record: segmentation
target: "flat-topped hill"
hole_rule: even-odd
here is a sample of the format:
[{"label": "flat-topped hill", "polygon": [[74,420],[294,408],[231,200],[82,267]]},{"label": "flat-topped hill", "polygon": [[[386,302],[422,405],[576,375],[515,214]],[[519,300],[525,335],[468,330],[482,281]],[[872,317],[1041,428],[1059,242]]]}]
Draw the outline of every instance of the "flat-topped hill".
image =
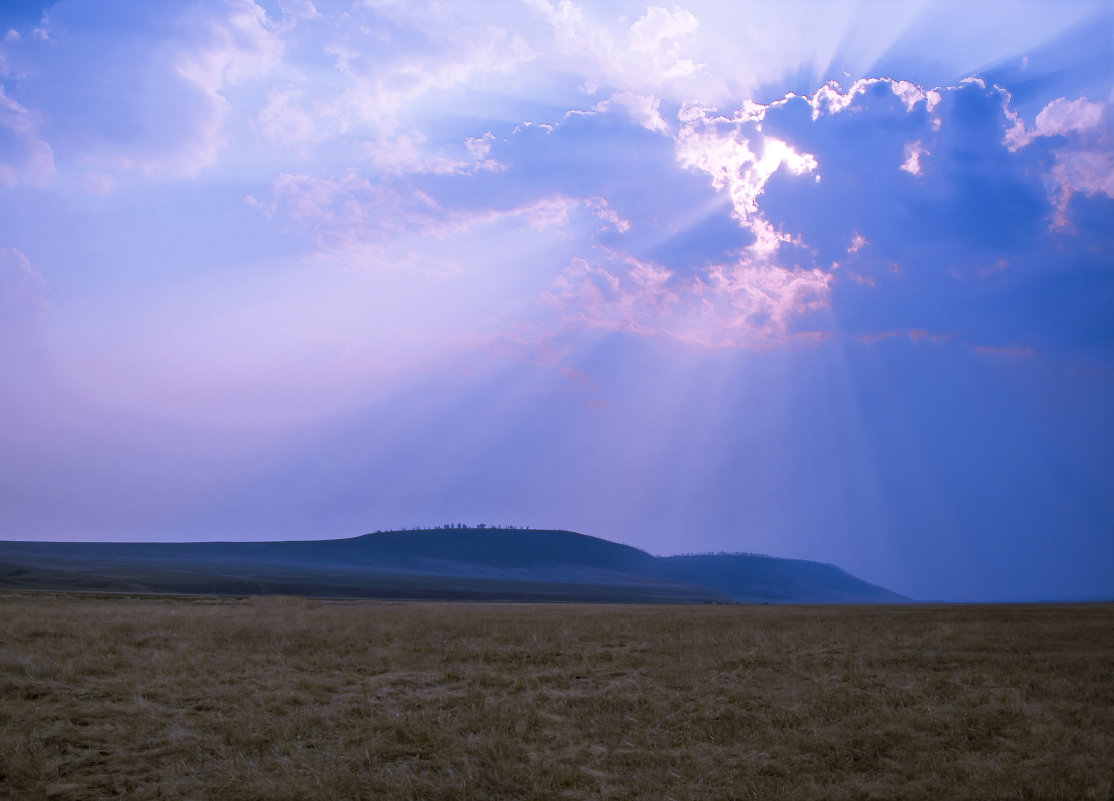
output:
[{"label": "flat-topped hill", "polygon": [[908,599],[860,580],[829,564],[733,554],[657,557],[633,547],[568,531],[477,527],[391,531],[343,539],[241,542],[141,543],[0,542],[0,587],[95,591],[240,594],[293,594],[327,597],[566,601],[684,602],[894,602]]}]

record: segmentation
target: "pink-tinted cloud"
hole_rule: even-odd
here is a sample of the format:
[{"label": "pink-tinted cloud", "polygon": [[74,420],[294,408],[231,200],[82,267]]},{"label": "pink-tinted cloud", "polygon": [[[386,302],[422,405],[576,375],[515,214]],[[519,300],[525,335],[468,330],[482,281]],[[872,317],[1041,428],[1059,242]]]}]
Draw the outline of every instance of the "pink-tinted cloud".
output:
[{"label": "pink-tinted cloud", "polygon": [[789,269],[770,263],[745,259],[731,266],[718,265],[709,270],[706,288],[697,291],[704,311],[713,311],[714,315],[723,319],[725,332],[739,332],[720,340],[725,344],[751,343],[772,344],[785,340],[795,319],[801,315],[827,307],[831,275],[822,270]]},{"label": "pink-tinted cloud", "polygon": [[33,116],[29,110],[6,95],[4,87],[0,84],[0,131],[7,131],[8,144],[0,153],[0,184],[12,187],[22,184],[37,186],[46,186],[55,175],[54,153],[50,145],[37,134]]},{"label": "pink-tinted cloud", "polygon": [[1007,113],[1013,124],[1006,134],[1005,141],[1010,150],[1016,152],[1040,137],[1062,136],[1067,142],[1055,151],[1055,160],[1045,179],[1054,209],[1051,226],[1055,230],[1070,230],[1072,226],[1069,211],[1071,199],[1078,192],[1090,197],[1101,194],[1114,198],[1114,143],[1109,132],[1109,109],[1105,104],[1082,98],[1071,100],[1061,97],[1046,105],[1037,116],[1032,130],[1028,130],[1018,115],[1008,110],[1009,97],[1007,92]]},{"label": "pink-tinted cloud", "polygon": [[[726,189],[731,198],[736,220],[755,235],[754,250],[767,255],[791,237],[777,229],[760,214],[758,201],[772,175],[783,167],[795,175],[816,171],[818,166],[815,157],[807,153],[799,153],[786,142],[743,127],[753,122],[749,113],[745,119],[724,117],[717,114],[715,109],[696,105],[685,105],[677,115],[682,124],[676,139],[676,159],[682,166],[702,171],[711,176],[713,187],[718,190]],[[751,146],[754,141],[757,153]]]},{"label": "pink-tinted cloud", "polygon": [[1054,151],[1054,164],[1045,177],[1048,193],[1054,209],[1050,226],[1052,230],[1069,231],[1072,227],[1069,210],[1072,197],[1079,192],[1089,197],[1101,194],[1114,198],[1114,141],[1110,134],[1109,105],[1082,97],[1071,101],[1063,96],[1047,104],[1036,116],[1034,127],[1030,130],[1018,113],[1010,108],[1012,97],[1007,90],[996,87],[1003,97],[1004,112],[1009,124],[1003,142],[1014,154],[1041,137],[1062,137],[1066,144]]},{"label": "pink-tinted cloud", "polygon": [[1049,193],[1055,208],[1052,224],[1052,228],[1064,230],[1071,228],[1069,209],[1071,198],[1078,192],[1090,197],[1101,194],[1114,199],[1114,149],[1092,149],[1062,150],[1057,153],[1055,162],[1049,173]]},{"label": "pink-tinted cloud", "polygon": [[670,270],[623,253],[609,252],[607,258],[596,265],[578,257],[554,281],[554,289],[545,296],[564,326],[624,332],[646,336],[661,336],[705,348],[765,348],[788,341],[793,336],[792,327],[799,316],[827,307],[831,275],[821,270],[792,270],[747,256],[732,264],[712,266],[694,279],[682,279]]},{"label": "pink-tinted cloud", "polygon": [[[1104,104],[1090,101],[1085,98],[1073,100],[1061,97],[1046,105],[1037,115],[1033,130],[1027,130],[1024,122],[1014,113],[1010,114],[1014,124],[1007,132],[1005,140],[1011,151],[1015,151],[1027,145],[1037,138],[1052,136],[1065,136],[1072,133],[1092,129],[1101,123],[1105,109]],[[1005,92],[1008,103],[1009,95]]]},{"label": "pink-tinted cloud", "polygon": [[8,247],[0,247],[0,312],[1,322],[8,322],[34,315],[45,306],[46,281],[24,253],[17,249]]},{"label": "pink-tinted cloud", "polygon": [[399,265],[400,254],[391,250],[400,241],[406,250],[405,238],[412,236],[444,240],[483,226],[506,222],[524,224],[539,232],[568,225],[571,211],[582,210],[621,234],[632,227],[602,196],[578,198],[561,195],[543,197],[506,209],[471,208],[466,210],[445,209],[431,196],[406,184],[385,184],[354,173],[338,178],[321,178],[308,175],[280,174],[272,184],[270,201],[248,196],[245,200],[271,218],[281,211],[293,226],[293,230],[309,237],[319,255],[347,260],[362,267]]},{"label": "pink-tinted cloud", "polygon": [[660,333],[662,322],[672,315],[672,307],[680,302],[680,295],[669,287],[672,271],[620,254],[614,254],[604,264],[594,265],[582,258],[577,258],[554,279],[554,291],[546,296],[564,321],[595,328],[645,334]]},{"label": "pink-tinted cloud", "polygon": [[1074,131],[1086,130],[1094,127],[1100,123],[1104,109],[1103,104],[1089,101],[1085,98],[1070,100],[1060,98],[1048,104],[1036,117],[1035,134],[1039,136],[1059,135]]},{"label": "pink-tinted cloud", "polygon": [[921,156],[930,155],[930,151],[918,139],[918,141],[907,144],[905,148],[905,160],[899,169],[918,176],[923,173],[923,168],[921,162]]},{"label": "pink-tinted cloud", "polygon": [[595,388],[591,378],[587,373],[570,366],[562,366],[561,371],[562,375],[569,381],[586,390],[594,390]]},{"label": "pink-tinted cloud", "polygon": [[912,329],[907,332],[909,339],[915,342],[923,341],[937,343],[947,342],[951,339],[951,335],[946,333],[938,333],[929,331],[925,329]]},{"label": "pink-tinted cloud", "polygon": [[379,173],[389,176],[399,176],[407,174],[465,175],[483,171],[498,171],[504,167],[499,162],[489,156],[493,135],[489,132],[481,137],[467,138],[459,156],[443,152],[431,152],[425,147],[427,140],[424,134],[415,130],[405,134],[385,134],[363,143],[362,149],[368,154],[371,164]]},{"label": "pink-tinted cloud", "polygon": [[321,178],[309,175],[282,173],[274,181],[271,188],[275,202],[285,208],[291,220],[310,233],[320,248],[331,249],[365,240],[369,235],[415,228],[428,228],[432,217],[439,211],[439,206],[432,198],[416,190],[405,193],[373,182],[366,177],[351,173],[339,178]]},{"label": "pink-tinted cloud", "polygon": [[605,198],[596,196],[584,200],[585,207],[594,213],[597,218],[605,223],[604,230],[609,227],[620,233],[627,233],[631,228],[631,223],[622,217],[613,209]]}]

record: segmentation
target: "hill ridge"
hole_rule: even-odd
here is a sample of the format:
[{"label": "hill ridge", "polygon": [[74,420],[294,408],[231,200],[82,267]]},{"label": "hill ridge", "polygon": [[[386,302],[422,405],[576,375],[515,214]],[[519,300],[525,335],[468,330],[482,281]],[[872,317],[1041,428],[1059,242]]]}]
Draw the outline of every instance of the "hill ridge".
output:
[{"label": "hill ridge", "polygon": [[340,597],[563,601],[578,600],[666,602],[901,602],[909,599],[858,579],[834,564],[742,553],[657,556],[634,546],[568,530],[485,526],[468,527],[406,528],[331,539],[312,539],[120,543],[0,541],[0,588],[84,589],[231,594],[292,594]]}]

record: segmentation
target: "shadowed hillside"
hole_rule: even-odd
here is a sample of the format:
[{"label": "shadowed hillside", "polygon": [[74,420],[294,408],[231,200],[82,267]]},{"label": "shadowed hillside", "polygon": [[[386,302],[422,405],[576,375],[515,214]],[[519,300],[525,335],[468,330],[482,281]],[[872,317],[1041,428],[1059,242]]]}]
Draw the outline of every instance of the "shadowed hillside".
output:
[{"label": "shadowed hillside", "polygon": [[567,531],[479,528],[459,528],[376,533],[348,539],[280,542],[87,543],[0,542],[0,588],[223,594],[292,594],[326,597],[565,601],[709,603],[736,601],[795,602],[893,602],[907,599],[856,579],[833,565],[741,555],[655,557],[636,548]]},{"label": "shadowed hillside", "polygon": [[842,603],[890,603],[908,601],[906,597],[859,579],[833,565],[804,560],[784,559],[748,554],[703,554],[657,558],[663,574],[675,581],[696,583],[713,589],[738,602]]}]

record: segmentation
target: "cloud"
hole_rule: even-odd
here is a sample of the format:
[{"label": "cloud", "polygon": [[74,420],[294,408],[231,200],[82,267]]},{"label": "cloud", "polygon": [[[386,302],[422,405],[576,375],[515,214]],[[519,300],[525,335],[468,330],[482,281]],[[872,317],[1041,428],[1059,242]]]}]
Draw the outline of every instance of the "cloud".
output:
[{"label": "cloud", "polygon": [[627,41],[632,52],[649,56],[665,79],[690,75],[697,70],[697,66],[691,59],[683,57],[681,42],[689,38],[697,31],[698,21],[692,13],[678,7],[671,11],[661,7],[649,6],[644,15],[631,25]]},{"label": "cloud", "polygon": [[585,206],[595,214],[598,219],[606,223],[605,227],[610,227],[619,233],[626,233],[632,228],[629,220],[624,219],[613,209],[604,197],[591,197],[584,200]]},{"label": "cloud", "polygon": [[922,175],[923,169],[920,160],[922,156],[930,155],[930,151],[922,145],[922,141],[918,141],[910,143],[905,146],[905,153],[906,157],[900,168],[902,170],[914,175]]},{"label": "cloud", "polygon": [[22,184],[45,187],[53,178],[56,171],[53,151],[49,144],[38,136],[31,112],[5,94],[4,87],[0,85],[0,184],[12,187]]},{"label": "cloud", "polygon": [[374,52],[374,40],[338,41],[330,43],[326,49],[334,57],[335,69],[349,79],[349,85],[320,109],[335,120],[341,132],[356,124],[368,125],[373,132],[394,132],[400,124],[399,115],[429,94],[479,85],[484,77],[508,74],[535,56],[525,39],[498,26],[488,25],[473,29],[457,30],[435,49],[432,56],[413,56],[386,63],[368,60],[368,52]]},{"label": "cloud", "polygon": [[279,0],[279,7],[283,14],[299,19],[311,19],[320,15],[314,3],[309,0]]},{"label": "cloud", "polygon": [[6,347],[11,347],[12,327],[25,325],[34,320],[46,307],[46,281],[24,253],[17,249],[9,247],[0,247],[0,327],[5,330]]},{"label": "cloud", "polygon": [[478,137],[469,137],[466,141],[466,147],[469,153],[477,164],[481,165],[485,169],[497,169],[499,164],[490,159],[490,153],[492,145],[494,141],[494,135],[489,131]]},{"label": "cloud", "polygon": [[[792,180],[788,170],[747,195],[773,233],[793,232],[793,241],[775,248],[766,262],[789,270],[819,268],[832,276],[827,296],[833,315],[817,317],[826,332],[919,329],[930,335],[951,331],[960,341],[1034,341],[1046,352],[1069,347],[1070,329],[1098,330],[1103,325],[1081,299],[1103,282],[1098,278],[1058,279],[1064,297],[1071,295],[1072,314],[1051,306],[1020,312],[1007,299],[1035,293],[1056,275],[1075,274],[1074,265],[1098,260],[1109,246],[1096,229],[1103,205],[1081,207],[1079,240],[1051,240],[1040,223],[1058,206],[1066,208],[1071,191],[1080,203],[1085,192],[1106,200],[1113,165],[1102,146],[1103,123],[1072,132],[1063,144],[1046,139],[1043,145],[1011,152],[1002,140],[1012,124],[1001,92],[991,83],[974,81],[939,89],[940,99],[929,113],[926,103],[915,103],[912,111],[883,84],[855,98],[854,104],[841,112],[813,117],[804,97],[744,113],[761,121],[739,124],[740,138],[757,140],[747,148],[757,152],[759,137],[772,137],[815,159],[822,182]],[[1001,259],[1010,266],[991,281],[970,281]],[[903,164],[918,180],[897,180],[895,167]],[[902,264],[901,273],[889,272],[890,264]]]},{"label": "cloud", "polygon": [[1056,153],[1054,164],[1049,172],[1049,194],[1055,208],[1052,224],[1053,228],[1064,230],[1071,229],[1069,209],[1071,199],[1078,192],[1090,197],[1101,194],[1114,199],[1114,149],[1097,150],[1065,149]]},{"label": "cloud", "polygon": [[302,108],[297,105],[298,95],[294,92],[275,89],[268,92],[266,105],[260,112],[258,121],[260,129],[264,136],[273,141],[287,146],[304,144],[316,138],[317,130],[312,117]]},{"label": "cloud", "polygon": [[1104,107],[1102,103],[1091,102],[1084,98],[1070,101],[1065,98],[1059,98],[1046,106],[1036,117],[1035,135],[1040,136],[1062,135],[1070,132],[1086,130],[1095,127],[1102,119]]},{"label": "cloud", "polygon": [[[633,241],[602,260],[582,250],[545,297],[568,327],[663,337],[703,347],[769,348],[788,343],[813,327],[833,335],[846,320],[885,319],[887,328],[911,317],[919,321],[910,336],[917,341],[942,341],[940,330],[954,328],[961,336],[1007,336],[1023,328],[1020,321],[989,317],[958,327],[954,321],[961,310],[988,302],[965,289],[956,293],[953,281],[985,267],[988,252],[1015,260],[1035,244],[1016,237],[1042,214],[1043,188],[1030,157],[1010,154],[1001,141],[1010,123],[1000,90],[979,79],[930,90],[903,81],[863,80],[837,111],[821,101],[822,114],[812,115],[816,99],[792,94],[769,104],[746,101],[731,113],[692,103],[681,106],[673,139],[676,166],[705,175],[713,192],[728,195],[732,218],[751,238],[728,250],[670,247],[671,259],[631,246],[644,229],[640,213],[629,214]],[[1064,186],[1101,187],[1106,174],[1101,160],[1064,160],[1056,172]],[[1023,281],[1030,260],[1019,257],[1010,282]],[[915,182],[892,179],[894,165],[921,179]],[[836,272],[844,254],[859,254],[843,272]],[[708,205],[700,220],[718,215],[722,206]],[[667,200],[652,206],[654,215],[669,214]],[[581,116],[577,126],[590,131],[592,115]],[[839,312],[833,317],[808,317],[831,307]],[[558,148],[566,125],[552,133]],[[933,298],[924,304],[931,314],[919,309],[921,295]],[[929,154],[933,154],[932,171],[924,169]],[[688,208],[699,207],[701,202],[686,198]]]},{"label": "cloud", "polygon": [[257,109],[244,113],[243,96],[235,93],[264,78],[279,66],[285,46],[262,8],[249,0],[233,0],[216,4],[171,3],[149,6],[94,8],[78,3],[58,3],[50,9],[50,42],[23,43],[17,85],[61,169],[108,174],[126,171],[160,177],[191,178],[215,166],[231,139],[228,123],[242,114],[249,119]]},{"label": "cloud", "polygon": [[699,27],[699,20],[690,12],[680,8],[668,9],[652,6],[639,18],[629,25],[620,20],[605,22],[590,17],[583,7],[568,0],[526,0],[527,5],[536,11],[550,26],[554,34],[557,53],[574,62],[566,67],[595,85],[605,85],[636,94],[652,95],[671,82],[693,76],[701,68],[686,51]]},{"label": "cloud", "polygon": [[938,89],[927,90],[908,81],[888,78],[864,78],[854,82],[845,94],[841,90],[841,85],[836,81],[830,81],[814,93],[808,100],[812,108],[813,120],[819,119],[822,114],[836,114],[852,108],[858,97],[867,95],[877,87],[888,88],[892,94],[900,100],[907,111],[911,111],[921,102],[930,113],[941,102],[942,96]]},{"label": "cloud", "polygon": [[[682,166],[703,171],[712,177],[712,185],[716,190],[726,189],[731,199],[736,219],[755,236],[754,249],[769,253],[791,237],[778,231],[760,214],[758,199],[773,174],[783,167],[795,175],[816,171],[818,164],[816,158],[809,153],[799,153],[784,141],[757,133],[750,116],[730,118],[717,115],[715,109],[696,105],[685,105],[677,115],[682,124],[676,139],[676,159]],[[751,149],[752,142],[757,144],[758,153]],[[749,126],[749,136],[744,134]]]},{"label": "cloud", "polygon": [[1029,130],[1018,114],[1009,109],[1010,94],[1002,89],[1005,98],[1006,114],[1012,125],[1006,132],[1004,141],[1010,151],[1017,153],[1041,137],[1058,137],[1065,141],[1053,151],[1055,161],[1045,176],[1049,197],[1054,209],[1051,226],[1054,230],[1071,231],[1070,204],[1073,196],[1079,193],[1091,197],[1101,194],[1114,199],[1114,141],[1109,134],[1108,105],[1082,97],[1074,100],[1061,97],[1045,105],[1036,116],[1033,129]]},{"label": "cloud", "polygon": [[211,95],[218,95],[225,87],[264,75],[280,62],[283,51],[282,42],[273,32],[264,9],[251,0],[229,0],[227,16],[202,21],[204,43],[200,46],[181,52],[177,58],[176,69],[179,74]]},{"label": "cloud", "polygon": [[334,163],[340,158],[362,163],[369,159],[379,171],[394,176],[409,174],[449,175],[501,169],[489,155],[492,137],[485,139],[484,128],[469,130],[461,115],[447,123],[470,93],[478,93],[514,75],[536,55],[523,37],[500,26],[461,17],[462,7],[435,13],[422,6],[374,6],[365,3],[342,15],[324,16],[308,31],[282,29],[283,39],[318,59],[287,59],[275,70],[276,78],[255,127],[266,140],[297,149],[298,155],[307,159],[323,156]]},{"label": "cloud", "polygon": [[435,200],[421,191],[400,189],[378,183],[352,172],[337,178],[325,178],[304,174],[281,173],[272,183],[271,190],[275,207],[283,209],[287,218],[301,231],[309,235],[318,253],[325,255],[341,254],[360,259],[376,254],[376,248],[391,236],[410,231],[430,231],[444,215]]},{"label": "cloud", "polygon": [[[837,109],[809,97],[789,94],[774,103],[741,102],[733,112],[690,103],[680,107],[675,132],[666,131],[678,169],[704,175],[712,194],[727,195],[731,218],[749,236],[733,240],[718,219],[724,207],[700,195],[670,197],[661,192],[657,203],[619,203],[631,226],[622,248],[640,267],[613,252],[601,260],[585,245],[545,297],[568,327],[662,337],[703,347],[776,348],[816,328],[829,335],[856,328],[907,330],[914,341],[943,342],[944,332],[969,341],[1055,334],[1052,314],[1038,319],[992,311],[1002,289],[1033,286],[1051,258],[1037,224],[1048,209],[1042,171],[1059,187],[1052,200],[1066,208],[1069,192],[1101,194],[1110,190],[1110,162],[1096,144],[1086,150],[1010,152],[1002,140],[1012,123],[1004,93],[990,82],[978,78],[933,90],[890,79],[868,79],[840,97],[847,101]],[[1103,125],[1080,126],[1088,118],[1076,111],[1042,117],[1041,130],[1070,127],[1075,138],[1097,137]],[[1001,259],[1012,268],[991,290],[966,280]],[[641,238],[671,216],[690,220],[646,247]],[[576,136],[586,136],[597,123],[591,115],[576,116]],[[572,126],[564,124],[552,134],[553,148],[561,149]],[[601,139],[601,162],[625,156],[605,149],[612,144]],[[918,181],[894,180],[894,166],[918,177]],[[682,186],[681,180],[663,173],[663,186]],[[830,306],[833,316],[816,315]]]},{"label": "cloud", "polygon": [[554,279],[553,289],[544,296],[563,326],[664,337],[707,349],[736,348],[764,349],[785,343],[794,336],[793,325],[801,316],[827,307],[831,275],[821,270],[793,270],[747,256],[734,263],[713,265],[696,277],[685,279],[667,268],[618,251],[605,250],[606,256],[599,264],[578,257]]},{"label": "cloud", "polygon": [[[929,243],[946,276],[964,273],[950,261],[967,243],[991,243],[996,222],[978,216],[993,205],[967,200],[983,188],[992,201],[1035,172],[1030,153],[999,164],[1005,130],[996,116],[998,154],[931,127],[932,119],[956,120],[958,94],[994,86],[992,81],[933,88],[891,76],[812,84],[812,94],[788,93],[772,103],[740,98],[724,112],[698,102],[680,103],[705,60],[706,8],[640,8],[628,17],[608,16],[576,3],[538,1],[497,16],[458,8],[441,21],[429,6],[351,7],[342,15],[319,12],[310,24],[270,21],[259,5],[244,1],[214,9],[193,6],[158,51],[194,104],[173,146],[114,150],[136,169],[194,174],[232,150],[249,181],[235,192],[271,217],[264,224],[318,254],[359,269],[416,264],[414,253],[426,258],[423,270],[469,268],[452,254],[454,238],[484,227],[557,233],[578,256],[640,289],[636,308],[675,292],[673,308],[627,318],[681,337],[665,318],[697,318],[692,300],[701,292],[714,311],[697,339],[707,343],[739,318],[740,341],[782,341],[795,320],[866,285],[896,283],[884,266],[901,259],[912,281],[920,263],[901,250],[934,226],[955,238],[955,248]],[[1072,196],[1108,193],[1108,159],[1090,146],[1054,154],[1043,163],[1053,204],[1065,214]],[[1059,98],[1035,116],[1032,137],[1096,135],[1095,103]],[[629,265],[595,260],[593,248],[601,243],[630,250],[632,257],[670,272],[669,281],[651,292]],[[112,191],[112,161],[78,158],[87,191]],[[528,115],[567,122],[549,136],[525,128]],[[838,283],[824,268],[860,249],[859,238],[872,249],[851,260]],[[597,94],[580,113],[563,104],[578,85]],[[655,137],[603,117],[608,112],[624,115]],[[874,214],[893,223],[891,236],[870,222]],[[310,5],[285,4],[286,13],[310,15]],[[893,181],[895,165],[921,180]],[[652,193],[633,188],[648,174],[655,181]],[[565,253],[547,267],[554,272],[569,263]],[[963,147],[974,156],[957,167]]]},{"label": "cloud", "polygon": [[610,260],[617,261],[619,270],[603,265],[593,265],[583,258],[577,258],[554,279],[554,291],[545,297],[557,309],[565,322],[573,322],[589,327],[643,334],[659,333],[672,308],[681,298],[668,285],[673,274],[667,269],[629,257]]},{"label": "cloud", "polygon": [[281,62],[283,51],[282,41],[272,28],[264,9],[251,0],[229,0],[226,16],[200,21],[202,44],[182,48],[175,61],[175,70],[179,76],[200,90],[208,100],[207,115],[198,115],[192,141],[168,163],[148,162],[142,166],[147,171],[171,170],[189,176],[215,164],[225,143],[225,124],[232,108],[223,94],[228,87],[264,76]]},{"label": "cloud", "polygon": [[424,146],[427,141],[426,136],[417,130],[407,134],[382,135],[373,141],[364,142],[363,147],[370,157],[370,162],[381,174],[395,176],[410,174],[467,175],[482,171],[497,171],[504,168],[498,160],[489,157],[494,136],[489,132],[480,137],[468,137],[464,143],[463,150],[457,158],[445,152],[428,152]]},{"label": "cloud", "polygon": [[7,57],[4,51],[3,45],[19,42],[22,37],[15,29],[9,29],[3,37],[0,37],[0,77],[7,77],[11,72]]},{"label": "cloud", "polygon": [[[1030,131],[1026,129],[1025,123],[1015,114],[1011,114],[1014,124],[1007,132],[1005,140],[1011,151],[1015,151],[1026,146],[1038,137],[1061,136],[1094,128],[1101,122],[1105,108],[1104,104],[1090,101],[1085,98],[1071,100],[1061,97],[1047,104],[1036,116],[1034,128]],[[1007,105],[1010,98],[1009,93],[1005,93]]]},{"label": "cloud", "polygon": [[648,130],[663,133],[668,132],[668,126],[660,112],[660,99],[651,95],[641,95],[628,92],[614,93],[608,100],[602,101],[595,106],[593,110],[602,112],[607,111],[616,106],[625,109],[632,120]]},{"label": "cloud", "polygon": [[[724,344],[775,344],[787,338],[795,318],[827,307],[831,275],[820,269],[790,269],[766,262],[745,259],[731,266],[716,265],[709,270],[706,283],[697,289],[703,310],[723,319],[724,335],[721,340]],[[719,337],[717,332],[712,337],[713,341]]]},{"label": "cloud", "polygon": [[353,269],[380,269],[408,265],[416,250],[428,247],[433,241],[448,240],[484,226],[525,226],[537,232],[568,227],[573,210],[581,210],[605,225],[596,231],[613,230],[622,234],[630,229],[630,222],[622,218],[603,196],[573,197],[557,193],[503,208],[446,208],[430,195],[404,182],[384,182],[351,172],[339,177],[325,178],[304,174],[281,173],[272,184],[270,201],[248,196],[244,199],[268,217],[284,219],[291,231],[308,236],[318,256],[340,260]]}]

